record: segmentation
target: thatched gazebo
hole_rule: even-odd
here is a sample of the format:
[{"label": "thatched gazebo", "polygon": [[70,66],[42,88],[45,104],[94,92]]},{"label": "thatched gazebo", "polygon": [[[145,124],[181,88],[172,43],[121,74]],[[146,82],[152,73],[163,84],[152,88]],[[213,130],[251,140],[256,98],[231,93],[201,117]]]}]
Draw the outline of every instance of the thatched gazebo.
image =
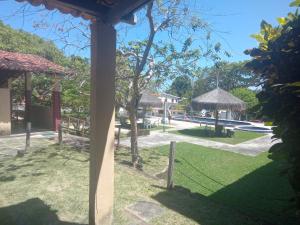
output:
[{"label": "thatched gazebo", "polygon": [[198,110],[207,109],[214,110],[215,112],[215,128],[217,127],[218,123],[218,111],[221,110],[231,110],[242,111],[246,109],[246,103],[240,99],[234,96],[230,93],[218,87],[218,88],[192,99],[192,105],[193,109]]},{"label": "thatched gazebo", "polygon": [[142,92],[142,94],[141,98],[139,102],[139,106],[144,107],[142,108],[153,107],[162,107],[163,103],[162,101],[157,94],[153,93],[148,90],[146,90]]}]

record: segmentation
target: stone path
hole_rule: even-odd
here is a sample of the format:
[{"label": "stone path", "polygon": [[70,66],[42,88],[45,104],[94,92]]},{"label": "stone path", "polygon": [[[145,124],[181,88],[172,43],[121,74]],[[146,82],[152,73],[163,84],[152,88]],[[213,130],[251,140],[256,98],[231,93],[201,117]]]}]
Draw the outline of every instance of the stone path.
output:
[{"label": "stone path", "polygon": [[[258,138],[234,145],[225,143],[218,142],[205,139],[173,134],[172,133],[152,132],[151,135],[139,137],[138,143],[141,148],[150,148],[159,146],[164,145],[168,145],[171,141],[182,142],[186,142],[194,144],[218,149],[251,156],[255,156],[259,154],[268,150],[274,143],[271,139],[271,134]],[[121,140],[120,144],[127,147],[130,147],[130,138],[122,139]]]}]

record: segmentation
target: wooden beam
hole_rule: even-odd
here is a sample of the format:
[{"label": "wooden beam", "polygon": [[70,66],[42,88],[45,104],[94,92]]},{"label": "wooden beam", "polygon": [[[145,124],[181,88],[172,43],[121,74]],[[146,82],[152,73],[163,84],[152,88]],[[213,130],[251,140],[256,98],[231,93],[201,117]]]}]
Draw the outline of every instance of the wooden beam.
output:
[{"label": "wooden beam", "polygon": [[115,72],[116,50],[116,33],[113,25],[104,24],[102,21],[98,20],[92,23],[91,28],[91,109],[91,122],[90,139],[91,143],[90,150],[90,181],[89,204],[89,225],[112,225],[113,209],[114,175],[114,138],[115,116]]},{"label": "wooden beam", "polygon": [[127,22],[128,20],[131,25],[132,23],[132,17],[134,13],[146,4],[153,0],[118,0],[115,7],[111,8],[106,14],[104,17],[104,21],[107,23],[115,24],[123,20],[123,21]]}]

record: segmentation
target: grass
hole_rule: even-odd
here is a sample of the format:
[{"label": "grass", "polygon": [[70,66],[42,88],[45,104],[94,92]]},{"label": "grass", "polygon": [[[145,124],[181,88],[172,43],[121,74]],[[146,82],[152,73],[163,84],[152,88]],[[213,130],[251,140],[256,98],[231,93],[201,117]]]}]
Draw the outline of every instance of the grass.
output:
[{"label": "grass", "polygon": [[[75,151],[72,147],[65,146],[61,148],[55,145],[37,147],[36,151],[28,153],[23,157],[0,159],[0,218],[1,224],[18,225],[39,225],[43,224],[62,225],[76,225],[88,223],[88,174],[89,160],[88,153]],[[133,219],[125,210],[127,206],[141,200],[161,202],[164,207],[162,216],[153,220],[148,224],[159,225],[192,225],[196,224],[211,225],[254,225],[258,222],[230,207],[216,202],[205,196],[195,198],[194,196],[183,191],[168,191],[164,188],[166,184],[164,180],[154,178],[154,174],[166,168],[167,162],[167,146],[160,149],[150,149],[142,151],[145,166],[143,172],[132,169],[128,165],[130,155],[128,150],[124,149],[116,151],[115,172],[115,188],[114,225],[136,224]],[[178,144],[177,156],[183,148],[185,144]],[[177,185],[181,179],[176,174]],[[208,165],[209,160],[202,165]],[[186,185],[191,185],[187,181]]]},{"label": "grass", "polygon": [[234,136],[232,137],[215,137],[213,136],[214,132],[213,128],[208,128],[208,130],[203,127],[197,127],[195,128],[187,129],[171,131],[169,132],[172,133],[181,135],[185,135],[189,136],[202,138],[214,141],[226,143],[231,144],[236,144],[240,143],[257,138],[266,135],[261,133],[242,131],[236,130]]},{"label": "grass", "polygon": [[[153,127],[152,126],[150,130],[153,131],[159,130],[163,130],[163,125],[158,125],[160,126]],[[165,128],[166,130],[171,128],[173,127],[165,125]]]},{"label": "grass", "polygon": [[[176,159],[174,175],[174,181],[178,191],[192,195],[194,199],[201,199],[204,197],[211,200],[233,208],[246,214],[266,221],[272,224],[296,224],[290,213],[284,211],[291,206],[289,201],[293,193],[286,176],[279,175],[282,169],[286,168],[286,161],[279,157],[274,161],[268,158],[268,153],[264,153],[256,157],[252,157],[185,143],[178,143],[176,150]],[[168,145],[154,149],[167,157],[168,152]],[[158,196],[157,198],[162,204],[169,205],[169,203]],[[165,160],[165,157],[160,160]]]}]

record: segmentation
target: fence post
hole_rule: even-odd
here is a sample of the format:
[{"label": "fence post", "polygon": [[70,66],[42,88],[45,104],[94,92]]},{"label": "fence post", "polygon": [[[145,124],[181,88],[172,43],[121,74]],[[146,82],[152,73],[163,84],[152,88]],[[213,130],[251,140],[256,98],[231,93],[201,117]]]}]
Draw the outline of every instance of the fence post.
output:
[{"label": "fence post", "polygon": [[59,145],[62,145],[62,124],[60,121],[58,128],[58,141]]},{"label": "fence post", "polygon": [[175,141],[171,141],[170,146],[169,158],[168,173],[167,185],[167,189],[171,190],[172,189],[174,185],[173,184],[173,177],[174,163],[175,155],[176,143]]},{"label": "fence post", "polygon": [[25,152],[30,146],[30,141],[31,127],[31,122],[27,122],[26,125],[26,145]]},{"label": "fence post", "polygon": [[70,133],[70,117],[68,117],[68,126],[67,124],[68,129],[68,133]]}]

